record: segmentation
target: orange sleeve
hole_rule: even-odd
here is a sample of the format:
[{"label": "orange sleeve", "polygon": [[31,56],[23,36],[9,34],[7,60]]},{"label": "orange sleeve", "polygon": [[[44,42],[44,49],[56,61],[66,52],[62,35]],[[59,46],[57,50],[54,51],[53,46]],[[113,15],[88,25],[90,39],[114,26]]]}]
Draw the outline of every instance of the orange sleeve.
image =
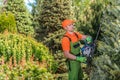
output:
[{"label": "orange sleeve", "polygon": [[67,51],[65,50],[70,51],[70,42],[68,38],[67,37],[63,37],[62,41],[61,44],[62,42],[62,47],[63,51]]},{"label": "orange sleeve", "polygon": [[80,40],[82,39],[83,35],[78,32],[77,33],[77,34]]}]

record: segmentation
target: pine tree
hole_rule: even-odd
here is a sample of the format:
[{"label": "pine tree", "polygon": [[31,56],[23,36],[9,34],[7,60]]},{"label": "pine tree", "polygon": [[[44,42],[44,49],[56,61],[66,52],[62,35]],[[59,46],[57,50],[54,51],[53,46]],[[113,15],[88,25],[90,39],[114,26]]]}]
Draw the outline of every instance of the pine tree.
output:
[{"label": "pine tree", "polygon": [[15,16],[17,28],[18,32],[24,34],[29,35],[33,35],[34,31],[33,27],[31,25],[32,23],[30,18],[31,18],[30,14],[29,14],[25,5],[24,0],[8,0],[7,3],[6,11],[11,11]]}]

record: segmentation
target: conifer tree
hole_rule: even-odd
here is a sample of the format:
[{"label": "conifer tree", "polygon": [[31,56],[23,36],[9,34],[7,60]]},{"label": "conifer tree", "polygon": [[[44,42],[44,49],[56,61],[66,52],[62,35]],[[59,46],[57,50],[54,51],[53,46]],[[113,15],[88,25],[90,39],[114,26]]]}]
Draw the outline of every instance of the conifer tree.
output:
[{"label": "conifer tree", "polygon": [[98,49],[98,54],[100,54],[100,56],[96,58],[95,59],[93,63],[94,65],[94,67],[91,74],[92,76],[91,75],[91,80],[96,80],[97,77],[97,80],[119,80],[120,78],[120,54],[119,56],[120,50],[120,41],[119,43],[120,37],[120,13],[119,15],[120,9],[120,5],[119,0],[108,0],[103,12],[103,14],[100,21],[101,26],[101,30],[100,37],[98,42],[98,46],[97,51]]},{"label": "conifer tree", "polygon": [[118,64],[116,64],[112,61],[111,60],[111,59],[108,55],[104,54],[98,57],[93,61],[94,67],[92,71],[90,76],[90,80],[119,80],[120,78],[120,68],[116,65]]},{"label": "conifer tree", "polygon": [[32,24],[35,30],[35,36],[36,34],[35,38],[38,34],[39,32],[40,23],[39,25],[39,18],[41,11],[41,7],[43,0],[35,0],[34,3],[30,3],[31,7],[32,5],[32,9],[31,13],[33,17],[32,21],[33,23]]},{"label": "conifer tree", "polygon": [[59,49],[60,49],[60,41],[61,37],[60,39],[61,35],[65,32],[62,30],[60,29],[62,29],[61,24],[61,23],[64,19],[69,18],[69,20],[72,16],[71,4],[72,4],[71,0],[46,0],[44,1],[43,2],[42,9],[40,13],[40,17],[39,22],[40,26],[39,31],[39,36],[40,40],[44,41],[44,42],[51,50],[55,51]]},{"label": "conifer tree", "polygon": [[101,32],[101,38],[100,38],[101,40],[98,45],[98,49],[100,53],[109,55],[112,61],[119,65],[120,67],[120,59],[119,61],[120,55],[119,56],[120,50],[120,41],[119,43],[120,37],[120,16],[119,11],[120,13],[119,7],[120,9],[120,4],[118,0],[113,1],[111,0],[109,2],[109,6],[108,4],[104,12],[103,11],[103,15],[101,21],[101,27],[102,25]]},{"label": "conifer tree", "polygon": [[24,2],[24,0],[8,0],[7,2],[6,11],[11,11],[15,16],[17,28],[18,32],[24,34],[28,35],[32,35],[34,32],[34,30],[32,26],[31,25],[32,23],[30,17],[31,19],[31,15],[29,14]]},{"label": "conifer tree", "polygon": [[78,31],[79,31],[87,35],[89,35],[93,37],[93,39],[95,39],[99,25],[100,25],[100,18],[102,14],[104,3],[104,1],[102,0],[85,0],[83,1],[75,0],[73,4],[74,4],[74,7],[75,17],[77,21],[76,26]]}]

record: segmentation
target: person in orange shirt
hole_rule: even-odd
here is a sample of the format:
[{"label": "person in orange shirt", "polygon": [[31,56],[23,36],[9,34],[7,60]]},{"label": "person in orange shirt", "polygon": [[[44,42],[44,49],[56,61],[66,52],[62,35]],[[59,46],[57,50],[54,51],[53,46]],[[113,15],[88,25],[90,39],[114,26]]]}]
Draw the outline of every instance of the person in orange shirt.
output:
[{"label": "person in orange shirt", "polygon": [[80,53],[80,40],[84,40],[88,38],[90,38],[85,35],[81,34],[78,32],[74,32],[74,23],[75,21],[68,19],[67,19],[62,22],[62,26],[63,28],[66,32],[63,37],[61,41],[63,51],[64,55],[67,59],[67,63],[68,69],[69,70],[68,73],[68,79],[71,80],[83,80],[83,75],[81,67],[81,62],[86,62],[86,57],[82,57]]}]

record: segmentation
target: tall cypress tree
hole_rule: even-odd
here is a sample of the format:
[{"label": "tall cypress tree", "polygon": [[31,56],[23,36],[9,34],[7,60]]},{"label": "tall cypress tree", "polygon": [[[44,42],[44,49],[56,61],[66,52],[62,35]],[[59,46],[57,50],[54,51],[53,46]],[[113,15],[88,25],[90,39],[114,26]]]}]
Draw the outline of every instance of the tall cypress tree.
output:
[{"label": "tall cypress tree", "polygon": [[7,3],[6,9],[7,11],[11,11],[15,16],[17,28],[19,33],[25,34],[28,35],[32,35],[34,32],[34,30],[32,26],[31,25],[32,23],[30,17],[31,19],[31,15],[29,14],[24,2],[24,0],[8,0]]}]

